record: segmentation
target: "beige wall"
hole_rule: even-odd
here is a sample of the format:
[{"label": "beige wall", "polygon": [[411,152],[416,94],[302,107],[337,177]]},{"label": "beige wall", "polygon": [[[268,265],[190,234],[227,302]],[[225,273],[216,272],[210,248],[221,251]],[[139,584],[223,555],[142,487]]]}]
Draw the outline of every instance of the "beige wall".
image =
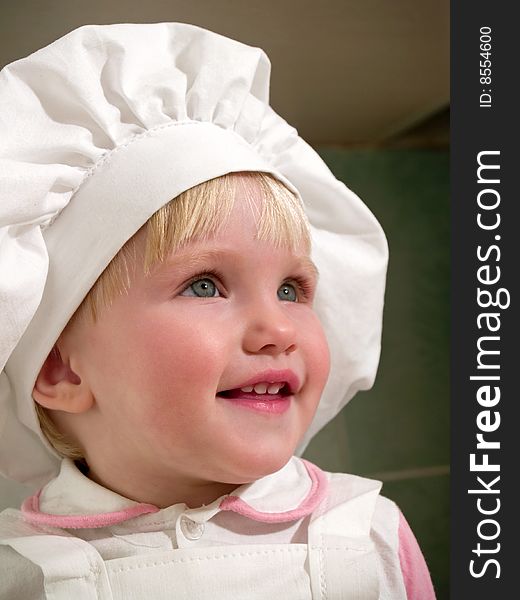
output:
[{"label": "beige wall", "polygon": [[84,24],[96,23],[182,21],[202,26],[266,50],[273,64],[272,103],[276,110],[298,129],[303,137],[313,144],[348,144],[380,141],[446,106],[449,101],[449,0],[265,0],[258,2],[239,0],[111,0],[91,0],[87,2],[76,0],[18,0],[4,3],[0,15],[0,66],[4,65],[49,43],[74,28]]}]

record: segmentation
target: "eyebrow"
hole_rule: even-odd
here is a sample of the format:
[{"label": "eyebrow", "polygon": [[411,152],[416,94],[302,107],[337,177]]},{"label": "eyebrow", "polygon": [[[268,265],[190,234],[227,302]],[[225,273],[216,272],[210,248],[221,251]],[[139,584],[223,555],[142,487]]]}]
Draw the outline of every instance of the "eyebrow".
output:
[{"label": "eyebrow", "polygon": [[305,256],[297,260],[301,263],[302,268],[310,275],[317,279],[319,278],[319,271],[317,267],[310,257]]},{"label": "eyebrow", "polygon": [[[233,258],[234,254],[227,251],[211,250],[200,252],[181,252],[175,254],[158,265],[151,275],[154,278],[160,278],[164,271],[170,269],[181,269],[184,271],[189,271],[204,267],[209,262],[215,262],[217,263],[225,258]],[[310,278],[318,279],[319,272],[317,267],[310,257],[306,256],[295,257],[295,261]]]}]

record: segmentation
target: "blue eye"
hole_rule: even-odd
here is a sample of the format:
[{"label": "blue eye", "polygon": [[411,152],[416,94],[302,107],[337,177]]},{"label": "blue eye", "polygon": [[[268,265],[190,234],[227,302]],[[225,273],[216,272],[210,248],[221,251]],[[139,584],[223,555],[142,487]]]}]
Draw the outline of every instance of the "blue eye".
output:
[{"label": "blue eye", "polygon": [[277,294],[279,299],[284,301],[297,302],[298,298],[296,290],[293,285],[288,283],[283,283],[279,288]]},{"label": "blue eye", "polygon": [[186,296],[205,297],[203,298],[217,297],[220,295],[216,286],[212,280],[208,278],[202,278],[192,282],[182,293],[181,295]]}]

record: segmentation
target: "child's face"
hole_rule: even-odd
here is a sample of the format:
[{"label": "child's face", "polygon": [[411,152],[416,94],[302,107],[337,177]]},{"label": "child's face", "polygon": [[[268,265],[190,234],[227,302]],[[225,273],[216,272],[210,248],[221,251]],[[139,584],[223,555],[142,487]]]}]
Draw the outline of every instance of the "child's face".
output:
[{"label": "child's face", "polygon": [[[303,279],[312,290],[316,283],[305,248],[294,251],[255,239],[258,225],[238,185],[234,210],[222,230],[208,241],[193,241],[172,255],[171,260],[147,278],[137,264],[128,295],[117,298],[95,324],[81,323],[71,329],[67,343],[73,370],[91,390],[94,405],[80,417],[86,418],[83,424],[70,423],[86,450],[90,469],[110,488],[124,470],[136,483],[183,480],[235,484],[249,482],[284,466],[313,418],[329,371],[329,354],[323,330],[309,299],[299,292],[296,280]],[[264,403],[250,401],[251,394],[235,391],[249,382],[268,382],[273,376],[292,385],[293,394],[280,401],[280,395],[262,396]],[[233,389],[244,401],[224,397],[219,392]],[[144,234],[137,235],[138,252],[144,249]],[[296,292],[299,302],[292,301]]]}]

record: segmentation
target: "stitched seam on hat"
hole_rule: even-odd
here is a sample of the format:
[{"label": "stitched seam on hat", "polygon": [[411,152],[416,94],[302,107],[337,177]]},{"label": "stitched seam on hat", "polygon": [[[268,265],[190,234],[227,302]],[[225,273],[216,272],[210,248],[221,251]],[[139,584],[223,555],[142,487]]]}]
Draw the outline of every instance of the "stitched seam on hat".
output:
[{"label": "stitched seam on hat", "polygon": [[185,120],[187,121],[178,121],[162,124],[137,134],[135,134],[124,143],[106,152],[98,159],[94,165],[87,170],[82,180],[72,191],[73,196],[81,186],[101,167],[115,154],[140,139],[147,137],[152,137],[156,132],[173,127],[189,125],[212,125],[230,133],[245,145],[250,145],[245,139],[232,129],[225,129],[218,125],[207,121]]},{"label": "stitched seam on hat", "polygon": [[121,567],[117,569],[112,569],[107,565],[111,573],[117,573],[145,568],[170,565],[171,564],[176,564],[198,562],[203,562],[213,560],[218,560],[237,557],[242,557],[267,556],[278,553],[298,553],[307,552],[307,548],[294,547],[296,548],[278,548],[270,550],[262,550],[251,552],[232,552],[224,554],[202,557],[198,556],[182,558],[177,559],[173,558],[169,560],[159,561],[145,562],[126,567]]},{"label": "stitched seam on hat", "polygon": [[[209,122],[188,120],[186,121],[177,121],[159,125],[143,132],[135,134],[122,144],[117,146],[111,150],[105,152],[101,156],[92,166],[85,170],[85,174],[79,184],[75,187],[71,189],[71,194],[69,201],[93,174],[100,168],[115,154],[121,150],[126,148],[134,142],[145,137],[150,137],[158,131],[172,127],[186,125],[209,124]],[[42,227],[42,231],[51,226],[61,213],[61,210],[55,213]]]},{"label": "stitched seam on hat", "polygon": [[172,127],[184,125],[193,125],[204,124],[207,122],[187,120],[189,121],[176,121],[160,125],[137,134],[135,134],[124,143],[104,153],[93,166],[88,169],[83,179],[73,190],[72,194],[74,195],[81,186],[101,167],[115,154],[140,139],[153,136],[157,132]]}]

